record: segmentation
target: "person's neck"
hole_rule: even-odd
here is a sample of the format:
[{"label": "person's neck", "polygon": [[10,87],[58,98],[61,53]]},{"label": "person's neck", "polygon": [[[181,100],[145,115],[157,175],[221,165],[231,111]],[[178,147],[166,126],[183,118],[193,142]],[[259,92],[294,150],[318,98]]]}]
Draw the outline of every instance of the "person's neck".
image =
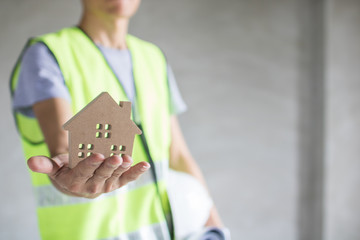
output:
[{"label": "person's neck", "polygon": [[129,19],[101,19],[97,17],[90,14],[84,14],[79,24],[79,26],[94,42],[96,44],[111,48],[122,49],[127,49],[126,41],[126,37],[128,29]]}]

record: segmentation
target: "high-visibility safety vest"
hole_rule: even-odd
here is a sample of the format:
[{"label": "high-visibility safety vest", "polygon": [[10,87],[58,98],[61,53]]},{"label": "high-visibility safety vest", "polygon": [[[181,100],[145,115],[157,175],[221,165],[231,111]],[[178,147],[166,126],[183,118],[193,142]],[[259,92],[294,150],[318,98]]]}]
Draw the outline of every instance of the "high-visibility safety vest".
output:
[{"label": "high-visibility safety vest", "polygon": [[[155,184],[150,170],[137,180],[115,191],[104,194],[94,199],[79,198],[66,195],[57,190],[51,183],[45,174],[30,172],[37,204],[38,222],[42,239],[60,240],[83,239],[89,240],[102,239],[171,239],[166,220],[170,214],[170,209],[166,189],[166,178],[168,166],[170,141],[170,121],[169,96],[166,59],[160,49],[154,45],[128,34],[126,42],[131,53],[136,93],[136,108],[141,119],[141,124],[156,171],[158,184]],[[30,40],[25,48],[37,42],[41,42],[46,45],[54,56],[61,70],[72,99],[71,105],[74,114],[80,110],[100,93],[106,91],[117,101],[129,101],[119,81],[101,52],[90,38],[78,27],[64,28],[57,32],[44,35]],[[14,115],[21,138],[26,160],[33,155],[43,155],[50,156],[37,120],[16,112]],[[140,137],[136,135],[134,143],[133,159],[135,163],[149,160]],[[12,94],[16,88],[21,62],[21,55],[13,71],[10,85]]]}]

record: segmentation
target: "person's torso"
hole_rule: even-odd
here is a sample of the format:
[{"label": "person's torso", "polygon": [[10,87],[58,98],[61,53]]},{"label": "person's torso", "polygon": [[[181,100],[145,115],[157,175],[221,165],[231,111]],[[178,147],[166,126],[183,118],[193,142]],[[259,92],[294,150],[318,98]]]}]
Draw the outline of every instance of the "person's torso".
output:
[{"label": "person's torso", "polygon": [[[151,44],[138,39],[132,36],[128,36],[127,41],[132,58],[134,83],[135,81],[136,96],[132,102],[140,118],[134,120],[141,123],[150,151],[158,178],[158,185],[155,185],[150,171],[138,180],[119,190],[103,195],[96,199],[92,200],[67,196],[57,191],[51,184],[46,175],[31,172],[38,208],[38,213],[41,236],[45,239],[111,239],[128,236],[138,237],[145,236],[149,239],[169,239],[165,216],[170,214],[166,191],[166,177],[168,166],[170,139],[170,132],[169,93],[167,84],[166,63],[164,56],[158,48]],[[72,107],[74,114],[80,110],[101,92],[108,92],[117,102],[129,100],[127,95],[114,73],[101,52],[87,36],[79,28],[67,28],[56,33],[50,34],[34,39],[31,43],[43,41],[56,58],[64,78],[72,100]],[[24,149],[26,158],[35,155],[49,155],[37,122],[33,119],[16,114],[16,118]],[[135,163],[148,160],[148,156],[144,150],[140,137],[135,137],[133,157]],[[12,88],[15,89],[18,69],[22,66],[20,61],[13,75]]]}]

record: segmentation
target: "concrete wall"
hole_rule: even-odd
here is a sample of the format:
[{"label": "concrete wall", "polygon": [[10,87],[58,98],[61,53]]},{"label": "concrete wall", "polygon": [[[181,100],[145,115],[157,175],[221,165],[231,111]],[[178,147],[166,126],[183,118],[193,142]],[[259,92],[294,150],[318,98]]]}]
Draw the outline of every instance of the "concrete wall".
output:
[{"label": "concrete wall", "polygon": [[327,76],[326,97],[327,101],[326,112],[326,123],[327,135],[325,175],[326,177],[326,190],[325,207],[326,211],[325,220],[325,237],[330,240],[341,239],[345,240],[356,239],[360,239],[360,193],[359,189],[360,183],[360,176],[359,172],[360,166],[360,124],[360,70],[359,66],[360,62],[360,2],[356,0],[333,0],[329,2],[327,32],[328,37],[327,46],[327,60],[328,62],[326,72]]},{"label": "concrete wall", "polygon": [[[179,117],[186,138],[191,150],[204,172],[211,192],[226,225],[231,229],[234,239],[310,239],[322,234],[323,217],[322,208],[326,206],[326,223],[326,239],[343,239],[342,236],[358,236],[359,218],[349,211],[357,208],[353,185],[360,180],[356,176],[357,151],[358,140],[352,133],[357,130],[357,100],[355,92],[358,88],[356,61],[360,54],[350,47],[359,41],[359,4],[353,0],[331,2],[328,49],[332,49],[329,55],[329,61],[322,61],[322,51],[313,53],[314,45],[321,43],[321,34],[311,37],[322,25],[316,14],[326,3],[319,1],[286,0],[264,1],[228,0],[224,1],[206,0],[191,0],[175,1],[153,0],[143,2],[139,12],[131,23],[130,32],[157,44],[165,51],[177,78],[178,84],[189,107],[189,111]],[[0,148],[5,157],[0,172],[0,239],[38,239],[33,197],[26,168],[11,115],[7,80],[12,66],[22,47],[28,37],[76,24],[81,9],[79,1],[32,0],[2,0],[0,7],[0,78],[1,108],[5,112],[0,119],[1,133]],[[323,98],[307,98],[309,90],[314,91],[313,80],[324,81],[324,77],[313,72],[320,71],[325,62],[330,81],[327,85],[327,142],[321,132],[318,138],[323,140],[327,158],[321,157],[314,172],[312,161],[316,147],[308,148],[313,139],[310,133],[313,128],[313,100],[320,109]],[[314,197],[311,193],[324,186],[322,177],[316,178],[318,171],[326,171],[326,198],[323,202],[323,192]],[[340,167],[344,173],[354,170],[350,178],[338,172]],[[313,188],[308,176],[321,186]],[[350,73],[345,80],[341,77],[345,72]],[[314,223],[316,227],[312,228],[308,225],[303,222]],[[312,216],[312,206],[319,210]],[[322,114],[314,116],[321,122]],[[346,49],[342,47],[343,41],[347,43]],[[320,63],[320,68],[311,67]],[[320,24],[315,26],[311,19]]]}]

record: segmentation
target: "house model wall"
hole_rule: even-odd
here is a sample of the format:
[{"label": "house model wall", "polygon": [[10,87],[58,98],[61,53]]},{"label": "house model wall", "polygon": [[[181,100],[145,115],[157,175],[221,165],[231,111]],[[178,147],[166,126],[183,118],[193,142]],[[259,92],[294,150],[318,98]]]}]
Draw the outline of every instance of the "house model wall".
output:
[{"label": "house model wall", "polygon": [[132,154],[134,138],[136,134],[141,134],[141,131],[131,119],[131,102],[121,101],[119,106],[107,92],[103,92],[67,122],[63,126],[64,129],[69,131],[69,165],[71,168],[77,165],[82,160],[94,153],[102,153],[106,158],[115,154],[120,155],[125,154],[131,156]]}]

